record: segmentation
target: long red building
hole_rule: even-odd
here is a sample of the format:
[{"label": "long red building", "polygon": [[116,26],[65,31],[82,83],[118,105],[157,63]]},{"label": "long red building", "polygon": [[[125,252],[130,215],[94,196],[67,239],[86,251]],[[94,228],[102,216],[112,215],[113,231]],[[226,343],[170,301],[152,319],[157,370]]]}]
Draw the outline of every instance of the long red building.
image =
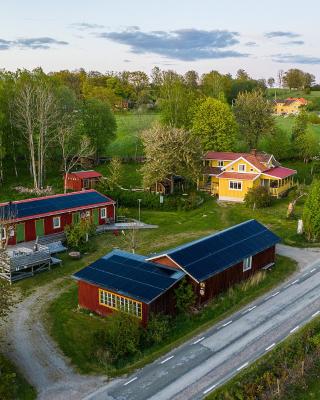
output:
[{"label": "long red building", "polygon": [[249,220],[225,230],[164,252],[149,258],[139,255],[135,255],[117,250],[110,253],[76,273],[74,277],[78,282],[78,297],[80,306],[102,315],[106,315],[116,310],[128,312],[141,319],[143,324],[147,323],[150,313],[174,314],[176,306],[175,291],[183,277],[192,285],[199,306],[210,300],[234,284],[248,278],[258,270],[272,266],[275,261],[275,246],[281,239],[256,220]]},{"label": "long red building", "polygon": [[[23,200],[5,203],[0,204],[0,213],[1,217],[0,226],[0,240],[6,240],[5,234],[9,234],[9,239],[8,244],[13,245],[20,242],[30,241],[34,240],[38,237],[63,232],[65,226],[78,221],[82,218],[90,218],[97,225],[105,224],[115,220],[115,202],[108,197],[94,190],[83,191]],[[3,229],[2,224],[10,224],[10,229]]]}]

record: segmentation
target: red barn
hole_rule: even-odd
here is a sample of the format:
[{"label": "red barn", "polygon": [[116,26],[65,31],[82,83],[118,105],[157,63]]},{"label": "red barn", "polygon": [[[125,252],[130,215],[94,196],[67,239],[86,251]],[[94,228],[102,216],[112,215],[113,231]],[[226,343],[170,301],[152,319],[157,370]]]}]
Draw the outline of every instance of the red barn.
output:
[{"label": "red barn", "polygon": [[143,325],[147,324],[150,313],[156,313],[175,314],[175,303],[174,292],[178,283],[185,275],[183,271],[177,271],[160,264],[147,262],[143,256],[133,254],[118,250],[115,250],[91,264],[73,275],[78,282],[78,291],[79,305],[84,308],[104,316],[109,314],[116,310],[121,310],[129,313],[140,319]]},{"label": "red barn", "polygon": [[[91,218],[96,225],[102,225],[115,220],[115,202],[106,196],[94,190],[87,191],[76,192],[65,194],[61,194],[0,204],[0,213],[3,221],[6,221],[6,215],[10,216],[9,220],[12,227],[9,231],[10,236],[8,244],[13,245],[19,242],[31,241],[40,236],[63,232],[65,226],[77,221],[81,218]],[[0,229],[0,240],[5,240],[7,229]]]},{"label": "red barn", "polygon": [[225,230],[178,247],[149,258],[124,252],[114,251],[73,275],[78,281],[79,306],[105,316],[114,310],[121,310],[129,312],[141,319],[143,324],[147,323],[150,312],[156,313],[175,314],[175,296],[174,291],[178,286],[181,279],[185,276],[195,291],[198,306],[203,304],[234,284],[248,278],[258,270],[269,267],[275,263],[275,245],[281,240],[263,225],[253,219]]},{"label": "red barn", "polygon": [[78,191],[86,189],[91,189],[95,188],[96,184],[101,180],[103,174],[92,170],[87,171],[83,171],[73,172],[65,174],[64,179],[64,184],[66,189],[69,190]]}]

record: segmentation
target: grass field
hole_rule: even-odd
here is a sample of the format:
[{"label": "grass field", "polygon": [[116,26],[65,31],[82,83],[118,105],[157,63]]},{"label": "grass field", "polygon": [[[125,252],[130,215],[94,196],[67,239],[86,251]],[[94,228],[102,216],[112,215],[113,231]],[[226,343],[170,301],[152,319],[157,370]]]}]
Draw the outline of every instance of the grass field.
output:
[{"label": "grass field", "polygon": [[278,99],[284,99],[290,97],[301,97],[305,98],[310,101],[314,99],[320,98],[320,91],[311,91],[310,93],[306,94],[304,90],[292,90],[280,88],[270,88],[267,90],[267,94],[268,98],[273,99],[277,98]]},{"label": "grass field", "polygon": [[110,145],[107,151],[107,156],[139,156],[143,155],[143,149],[140,137],[142,131],[150,127],[153,123],[159,119],[159,114],[153,113],[126,112],[128,113],[122,113],[116,114],[117,128],[117,137]]}]

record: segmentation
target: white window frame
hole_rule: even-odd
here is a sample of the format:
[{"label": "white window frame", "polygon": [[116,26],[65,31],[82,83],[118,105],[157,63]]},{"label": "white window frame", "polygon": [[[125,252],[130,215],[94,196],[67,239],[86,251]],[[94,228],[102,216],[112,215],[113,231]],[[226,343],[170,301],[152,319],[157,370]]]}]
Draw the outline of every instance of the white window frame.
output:
[{"label": "white window frame", "polygon": [[219,167],[223,167],[224,165],[224,161],[222,160],[218,160],[218,165]]},{"label": "white window frame", "polygon": [[[57,217],[53,217],[53,229],[57,229],[61,228],[61,217],[59,216],[55,216]],[[55,224],[55,221],[58,221],[58,225]]]},{"label": "white window frame", "polygon": [[[244,164],[239,164],[238,167],[238,172],[246,172],[246,165]],[[242,169],[239,167],[243,167],[243,169]]]},{"label": "white window frame", "polygon": [[245,272],[252,269],[252,256],[249,257],[244,259],[243,262],[243,272]]},{"label": "white window frame", "polygon": [[106,219],[107,217],[107,209],[105,208],[101,208],[100,211],[100,218],[102,219]]},{"label": "white window frame", "polygon": [[[242,182],[240,181],[231,181],[230,179],[229,184],[229,190],[235,190],[242,191]],[[240,187],[237,186],[241,185],[240,186]]]}]

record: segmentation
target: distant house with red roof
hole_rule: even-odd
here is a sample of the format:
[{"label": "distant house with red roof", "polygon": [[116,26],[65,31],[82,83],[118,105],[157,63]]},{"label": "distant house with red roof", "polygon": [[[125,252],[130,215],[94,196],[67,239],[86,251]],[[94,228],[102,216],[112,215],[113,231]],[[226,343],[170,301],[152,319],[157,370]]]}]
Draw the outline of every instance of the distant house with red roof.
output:
[{"label": "distant house with red roof", "polygon": [[272,196],[279,198],[286,194],[291,187],[295,186],[294,180],[295,170],[283,167],[280,164],[273,155],[253,150],[249,153],[221,152],[208,151],[204,157],[205,170],[202,181],[200,183],[200,188],[209,192],[224,201],[233,201],[242,202],[246,194],[250,188],[258,186],[263,186],[268,188]]},{"label": "distant house with red roof", "polygon": [[68,190],[77,191],[89,189],[95,189],[96,185],[102,178],[102,174],[93,170],[86,171],[82,171],[72,172],[65,174],[64,179],[65,189]]},{"label": "distant house with red roof", "polygon": [[284,100],[275,100],[275,113],[278,115],[294,115],[299,113],[302,107],[306,106],[308,103],[306,99],[302,98],[288,98]]}]

